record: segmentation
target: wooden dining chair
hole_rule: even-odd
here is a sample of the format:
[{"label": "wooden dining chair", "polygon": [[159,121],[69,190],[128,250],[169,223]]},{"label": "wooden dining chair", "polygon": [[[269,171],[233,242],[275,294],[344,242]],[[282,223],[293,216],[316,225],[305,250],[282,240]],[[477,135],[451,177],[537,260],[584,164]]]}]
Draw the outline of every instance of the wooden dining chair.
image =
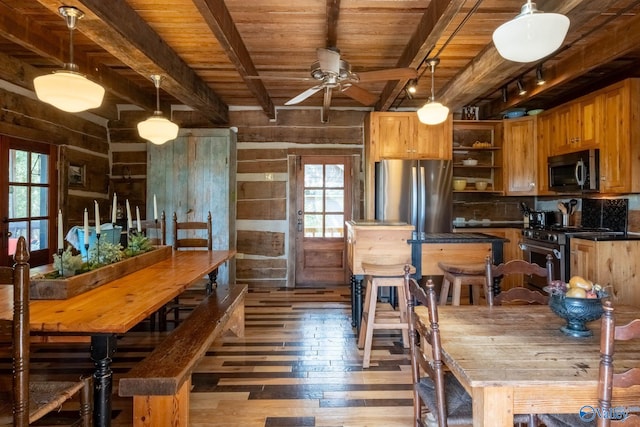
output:
[{"label": "wooden dining chair", "polygon": [[160,219],[156,220],[151,219],[147,220],[141,220],[140,223],[141,229],[144,234],[154,246],[166,245],[166,222],[165,211],[163,210],[160,215]]},{"label": "wooden dining chair", "polygon": [[[613,306],[611,301],[605,301],[603,305],[604,313],[601,319],[600,354],[599,374],[597,395],[598,399],[597,410],[604,414],[609,414],[612,408],[629,409],[628,405],[615,405],[614,393],[616,388],[627,388],[640,385],[640,367],[633,367],[614,373],[615,349],[615,341],[640,340],[640,318],[635,319],[623,325],[616,326]],[[554,414],[540,415],[539,419],[549,427],[561,427],[586,426],[591,425],[599,427],[622,426],[636,427],[640,426],[640,410],[636,404],[634,413],[628,413],[624,419],[621,411],[613,411],[612,416],[602,417],[595,415],[594,419],[587,422],[577,414]],[[640,393],[633,400],[640,403]],[[618,414],[622,419],[615,419]]]},{"label": "wooden dining chair", "polygon": [[516,259],[498,265],[494,265],[490,257],[486,257],[485,268],[485,297],[489,306],[507,304],[539,304],[544,305],[548,304],[549,296],[540,292],[523,287],[516,287],[499,293],[494,296],[494,280],[499,279],[511,275],[533,275],[541,277],[545,277],[548,285],[553,279],[553,263],[551,255],[547,255],[546,267],[542,267],[534,263],[530,263],[524,260]]},{"label": "wooden dining chair", "polygon": [[30,373],[30,330],[29,291],[30,279],[29,255],[25,238],[19,237],[14,258],[16,264],[12,267],[0,267],[0,285],[13,286],[13,320],[0,320],[0,334],[9,333],[12,337],[12,360],[13,372],[10,390],[0,389],[0,425],[11,425],[19,427],[25,427],[35,422],[51,412],[59,410],[63,403],[79,394],[80,398],[80,420],[84,426],[91,426],[91,408],[92,386],[90,377],[76,381],[32,381]]},{"label": "wooden dining chair", "polygon": [[[211,212],[208,212],[206,221],[178,221],[177,213],[175,211],[172,218],[173,222],[172,234],[174,250],[212,250],[213,246],[212,223],[212,217]],[[160,319],[160,326],[161,330],[166,330],[167,318],[167,313],[173,313],[173,322],[176,327],[180,321],[180,312],[192,310],[193,306],[180,303],[180,297],[176,297],[173,302],[162,309]],[[206,294],[211,294],[216,281],[217,269],[208,274],[208,279],[205,284]]]}]

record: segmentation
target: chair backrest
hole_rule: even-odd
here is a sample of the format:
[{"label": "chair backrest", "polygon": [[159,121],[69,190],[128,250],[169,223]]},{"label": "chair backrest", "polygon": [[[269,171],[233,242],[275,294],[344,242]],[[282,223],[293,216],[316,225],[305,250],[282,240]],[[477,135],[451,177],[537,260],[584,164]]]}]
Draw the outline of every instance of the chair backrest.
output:
[{"label": "chair backrest", "polygon": [[[174,211],[173,216],[173,245],[174,249],[187,248],[205,248],[212,251],[212,221],[211,212],[208,212],[207,221],[203,222],[190,221],[184,222],[178,222],[176,213]],[[206,233],[206,237],[198,237],[194,236],[194,232],[198,232],[198,231]],[[187,237],[182,237],[184,232]]]},{"label": "chair backrest", "polygon": [[[412,373],[413,383],[417,385],[420,380],[420,368],[434,381],[437,408],[431,408],[432,412],[436,411],[437,419],[446,424],[447,414],[445,396],[444,370],[441,353],[441,346],[436,294],[433,282],[428,280],[426,286],[426,292],[411,275],[408,265],[406,266],[404,280],[407,306]],[[427,308],[429,319],[429,328],[424,327],[417,319],[414,309],[414,300]],[[427,343],[431,346],[431,358],[427,356],[426,349],[422,348],[416,337],[416,332]],[[420,418],[419,397],[415,386],[414,388],[414,405],[418,405],[414,415]]]},{"label": "chair backrest", "polygon": [[546,268],[533,263],[518,259],[513,260],[497,265],[493,264],[490,257],[487,257],[486,262],[485,296],[489,306],[498,305],[509,303],[548,304],[549,297],[539,292],[522,287],[516,287],[500,293],[494,296],[493,288],[494,280],[500,277],[516,274],[525,275],[534,275],[546,278],[548,285],[553,279],[553,263],[551,255],[547,255]]},{"label": "chair backrest", "polygon": [[[640,340],[640,318],[635,319],[625,325],[615,326],[614,308],[610,300],[603,303],[604,313],[601,319],[601,334],[600,349],[601,357],[599,370],[598,397],[600,408],[607,414],[612,406],[613,389],[618,388],[627,388],[633,386],[640,386],[640,367],[631,368],[614,374],[615,341]],[[598,427],[608,427],[612,425],[623,425],[636,426],[640,425],[640,415],[631,413],[628,418],[619,422],[612,420],[608,417],[598,417]]]},{"label": "chair backrest", "polygon": [[163,209],[159,220],[141,220],[140,222],[141,228],[143,232],[153,245],[166,245],[166,221],[165,212]]},{"label": "chair backrest", "polygon": [[13,318],[9,327],[12,331],[13,383],[13,398],[14,426],[28,425],[29,421],[29,364],[30,350],[29,275],[30,267],[28,262],[30,257],[27,248],[26,239],[22,236],[18,239],[14,257],[15,263],[13,267],[0,267],[0,285],[13,285]]}]

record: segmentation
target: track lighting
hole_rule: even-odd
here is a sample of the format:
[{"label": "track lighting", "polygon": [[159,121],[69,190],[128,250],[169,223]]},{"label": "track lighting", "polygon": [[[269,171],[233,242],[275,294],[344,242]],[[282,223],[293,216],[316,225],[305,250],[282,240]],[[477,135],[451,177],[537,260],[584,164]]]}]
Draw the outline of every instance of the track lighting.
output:
[{"label": "track lighting", "polygon": [[411,94],[415,94],[417,90],[417,80],[415,79],[411,79],[407,84],[407,92],[409,92]]},{"label": "track lighting", "polygon": [[539,86],[543,85],[547,82],[546,81],[544,78],[542,69],[542,65],[541,64],[537,66],[536,73],[536,84]]},{"label": "track lighting", "polygon": [[520,79],[518,79],[516,83],[517,85],[518,90],[518,94],[521,96],[525,95],[527,92],[522,80]]},{"label": "track lighting", "polygon": [[506,85],[502,87],[502,99],[503,103],[507,103],[508,101],[508,89]]}]

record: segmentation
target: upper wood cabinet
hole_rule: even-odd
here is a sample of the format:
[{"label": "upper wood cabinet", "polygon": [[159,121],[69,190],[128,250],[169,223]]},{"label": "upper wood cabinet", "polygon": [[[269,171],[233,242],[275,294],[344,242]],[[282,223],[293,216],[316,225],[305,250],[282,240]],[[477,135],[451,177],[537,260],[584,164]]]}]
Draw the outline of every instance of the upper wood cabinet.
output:
[{"label": "upper wood cabinet", "polygon": [[563,105],[552,110],[551,114],[555,115],[555,119],[553,136],[550,147],[551,155],[567,153],[590,148],[596,148],[599,142],[599,138],[602,133],[601,121],[597,119],[601,117],[603,109],[602,97],[596,94]]},{"label": "upper wood cabinet", "polygon": [[640,192],[640,128],[637,121],[640,116],[640,79],[629,79],[606,88],[602,93],[603,105],[603,125],[602,140],[600,146],[600,191],[604,193],[633,193]]},{"label": "upper wood cabinet", "polygon": [[553,131],[555,124],[555,115],[546,112],[536,116],[537,124],[537,135],[538,139],[537,148],[537,168],[538,172],[537,181],[537,191],[536,195],[550,195],[555,193],[549,190],[548,167],[547,161],[550,151],[551,140],[553,135]]},{"label": "upper wood cabinet", "polygon": [[536,195],[538,187],[538,160],[537,133],[536,116],[527,116],[522,118],[512,119],[505,119],[504,124],[503,165],[505,188],[506,195]]},{"label": "upper wood cabinet", "polygon": [[[478,121],[457,120],[453,122],[453,177],[467,180],[467,188],[455,191],[474,192],[495,192],[500,193],[504,192],[503,181],[503,154],[502,150],[503,142],[503,122],[494,120]],[[476,189],[475,182],[483,181],[488,184],[485,190]],[[478,163],[471,165],[466,165],[464,161],[468,159],[474,160]]]},{"label": "upper wood cabinet", "polygon": [[381,159],[451,159],[452,129],[452,120],[451,115],[444,123],[434,126],[425,125],[419,122],[416,112],[373,112],[369,114],[368,127],[369,161],[375,162]]}]

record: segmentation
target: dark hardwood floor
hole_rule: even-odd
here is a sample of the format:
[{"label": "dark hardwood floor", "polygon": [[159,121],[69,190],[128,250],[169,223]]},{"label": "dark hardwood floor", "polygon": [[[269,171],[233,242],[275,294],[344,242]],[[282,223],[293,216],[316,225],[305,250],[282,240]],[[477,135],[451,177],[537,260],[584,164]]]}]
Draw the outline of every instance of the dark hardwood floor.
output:
[{"label": "dark hardwood floor", "polygon": [[[261,288],[250,290],[246,302],[246,326],[244,338],[225,336],[216,341],[194,372],[190,414],[191,426],[412,426],[412,396],[408,351],[402,348],[400,331],[375,331],[371,368],[362,369],[362,351],[356,348],[357,338],[351,324],[351,312],[348,286],[331,288],[301,288],[296,290]],[[143,358],[165,334],[150,332],[142,324],[140,329],[121,336],[113,362],[114,380],[113,427],[131,426],[131,399],[117,397],[117,383],[119,376]],[[35,374],[61,377],[91,372],[92,365],[88,358],[87,343],[37,345],[33,355],[32,369]],[[52,418],[61,418],[75,407],[69,406]],[[2,358],[2,371],[6,370],[6,360]]]}]

